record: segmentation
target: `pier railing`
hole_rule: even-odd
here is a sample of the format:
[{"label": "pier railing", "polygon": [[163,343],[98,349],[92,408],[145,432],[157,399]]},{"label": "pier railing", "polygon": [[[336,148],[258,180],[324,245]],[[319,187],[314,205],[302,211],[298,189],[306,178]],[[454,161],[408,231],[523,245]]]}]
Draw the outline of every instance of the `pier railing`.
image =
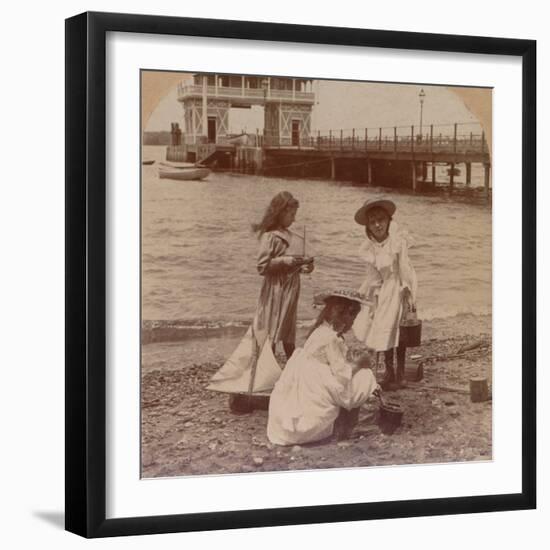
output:
[{"label": "pier railing", "polygon": [[[260,88],[240,87],[216,86],[207,86],[206,91],[208,97],[223,99],[224,98],[237,98],[247,100],[265,101],[274,100],[279,101],[283,100],[301,101],[309,103],[314,103],[315,94],[311,92],[296,91],[290,90],[281,90],[273,88],[267,89]],[[181,101],[188,97],[202,97],[203,91],[203,86],[199,85],[181,84],[178,87],[178,99]]]},{"label": "pier railing", "polygon": [[334,151],[344,151],[369,152],[378,151],[388,153],[394,152],[431,153],[483,154],[488,152],[488,147],[483,129],[476,123],[457,123],[449,125],[430,125],[419,131],[419,127],[409,126],[330,130],[323,132],[319,131],[309,136],[297,135],[285,137],[266,134],[260,136],[261,146],[272,148],[298,148]]}]

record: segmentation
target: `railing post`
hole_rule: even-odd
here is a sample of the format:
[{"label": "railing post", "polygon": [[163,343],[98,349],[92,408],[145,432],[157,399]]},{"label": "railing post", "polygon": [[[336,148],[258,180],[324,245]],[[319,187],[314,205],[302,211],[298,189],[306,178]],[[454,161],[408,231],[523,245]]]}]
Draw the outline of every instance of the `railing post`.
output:
[{"label": "railing post", "polygon": [[320,142],[321,144],[320,131],[321,130],[318,130],[317,143],[317,148],[320,149],[321,147]]},{"label": "railing post", "polygon": [[329,149],[332,149],[332,130],[329,130]]},{"label": "railing post", "polygon": [[396,156],[397,152],[397,127],[394,127],[394,153]]},{"label": "railing post", "polygon": [[369,129],[365,128],[365,153],[369,152],[368,151],[368,130]]},{"label": "railing post", "polygon": [[344,149],[343,148],[343,129],[341,129],[340,132],[340,150]]},{"label": "railing post", "polygon": [[[457,123],[454,123],[454,131],[453,146],[453,150],[454,154],[456,154],[457,148]],[[454,169],[454,166],[453,167]]]},{"label": "railing post", "polygon": [[485,133],[486,132],[482,131],[481,140],[481,151],[484,152],[485,150]]},{"label": "railing post", "polygon": [[381,150],[382,146],[382,128],[379,128],[379,138],[378,142],[379,144],[378,149]]},{"label": "railing post", "polygon": [[433,154],[433,124],[431,124],[430,127],[430,154]]},{"label": "railing post", "polygon": [[355,128],[353,128],[352,131],[352,150],[356,149],[355,148]]},{"label": "railing post", "polygon": [[414,155],[414,125],[411,125],[411,151]]}]

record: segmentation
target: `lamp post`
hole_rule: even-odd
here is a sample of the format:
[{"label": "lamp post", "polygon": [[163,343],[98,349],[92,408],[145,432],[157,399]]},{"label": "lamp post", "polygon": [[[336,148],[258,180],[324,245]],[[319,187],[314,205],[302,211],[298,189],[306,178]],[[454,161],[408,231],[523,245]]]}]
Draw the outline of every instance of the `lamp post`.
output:
[{"label": "lamp post", "polygon": [[263,78],[260,83],[263,91],[263,96],[264,102],[263,100],[264,112],[264,121],[263,140],[265,144],[266,138],[266,130],[268,118],[267,101],[267,96],[269,84],[268,78]]},{"label": "lamp post", "polygon": [[422,134],[423,114],[423,106],[425,95],[426,95],[423,89],[421,89],[419,93],[420,109],[420,129],[419,134],[420,132],[420,137],[422,140]]}]

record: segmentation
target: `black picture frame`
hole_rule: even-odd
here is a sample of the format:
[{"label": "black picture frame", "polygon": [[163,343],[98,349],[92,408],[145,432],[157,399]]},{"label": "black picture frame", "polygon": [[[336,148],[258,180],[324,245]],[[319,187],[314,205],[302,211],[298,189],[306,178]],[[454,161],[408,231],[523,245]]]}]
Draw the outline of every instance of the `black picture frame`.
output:
[{"label": "black picture frame", "polygon": [[[85,13],[66,19],[66,530],[87,537],[98,537],[254,527],[528,509],[536,506],[536,269],[536,41],[526,40],[280,24],[104,13]],[[522,60],[522,180],[521,184],[523,245],[522,252],[522,491],[516,494],[301,507],[106,519],[106,155],[106,35],[108,31],[321,44],[515,56]]]}]

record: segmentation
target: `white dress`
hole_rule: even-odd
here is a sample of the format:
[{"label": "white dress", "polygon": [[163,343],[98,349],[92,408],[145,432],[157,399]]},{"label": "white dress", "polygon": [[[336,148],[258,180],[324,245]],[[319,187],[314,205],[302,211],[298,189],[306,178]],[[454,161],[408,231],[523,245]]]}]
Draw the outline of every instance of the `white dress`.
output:
[{"label": "white dress", "polygon": [[402,313],[402,291],[406,287],[410,290],[413,303],[416,303],[417,283],[416,273],[409,260],[408,251],[410,238],[406,232],[396,232],[391,234],[381,243],[367,238],[360,249],[360,254],[366,263],[366,274],[365,279],[359,291],[374,299],[375,306],[364,306],[354,322],[353,331],[357,338],[369,348],[376,351],[383,351],[391,349],[398,345],[399,337],[399,325]]},{"label": "white dress", "polygon": [[347,345],[327,323],[323,323],[309,337],[303,347],[296,350],[288,362],[274,388],[270,398],[267,434],[270,442],[281,445],[290,445],[316,441],[330,436],[340,408],[351,409],[361,406],[370,396],[377,386],[375,378],[370,369],[361,369],[354,373],[351,364],[346,361]]}]

